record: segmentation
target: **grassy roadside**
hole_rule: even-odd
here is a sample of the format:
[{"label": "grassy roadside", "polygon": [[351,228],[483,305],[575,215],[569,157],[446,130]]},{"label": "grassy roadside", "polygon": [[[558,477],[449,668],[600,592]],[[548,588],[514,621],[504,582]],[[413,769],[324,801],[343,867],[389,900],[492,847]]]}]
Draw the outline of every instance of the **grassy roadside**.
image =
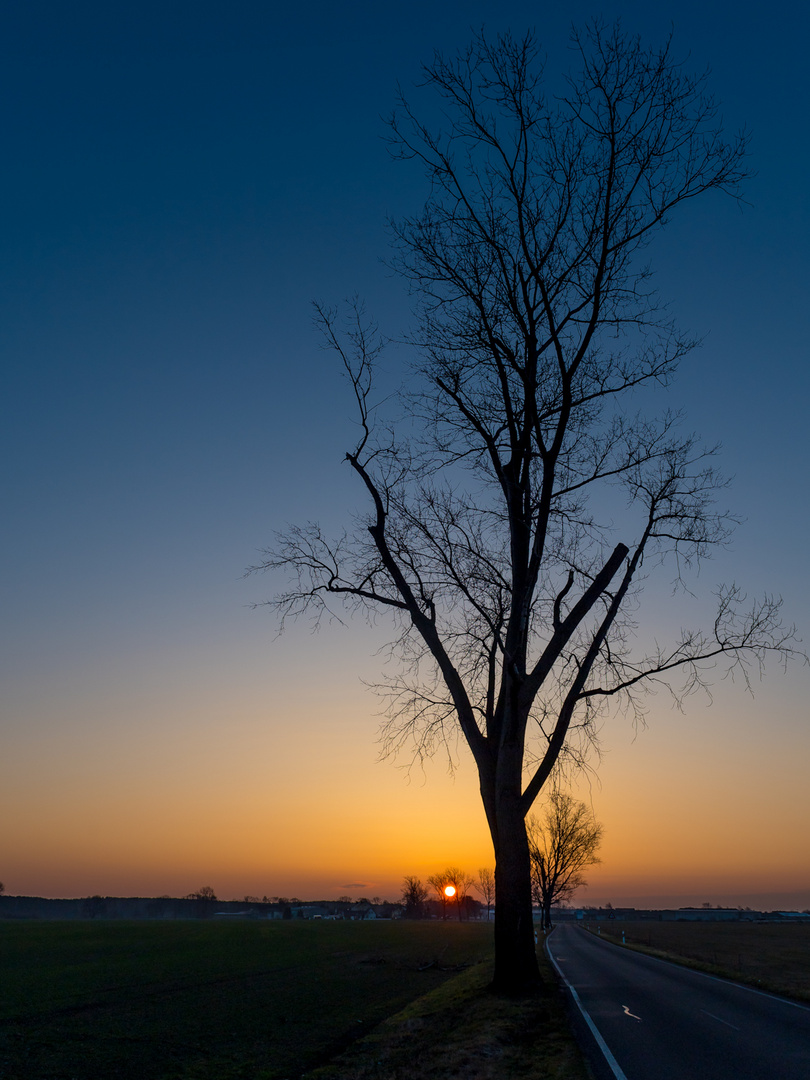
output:
[{"label": "grassy roadside", "polygon": [[[609,941],[640,952],[778,995],[810,1003],[810,925],[799,923],[772,924],[752,923],[658,923],[644,922],[601,924],[601,936]],[[594,932],[596,927],[585,927]]]},{"label": "grassy roadside", "polygon": [[556,978],[544,954],[539,957],[545,993],[539,1000],[506,1001],[489,994],[486,988],[493,972],[491,961],[478,964],[405,1007],[328,1064],[306,1074],[302,1080],[436,1080],[574,1080],[588,1080],[589,1075],[570,1027]]}]

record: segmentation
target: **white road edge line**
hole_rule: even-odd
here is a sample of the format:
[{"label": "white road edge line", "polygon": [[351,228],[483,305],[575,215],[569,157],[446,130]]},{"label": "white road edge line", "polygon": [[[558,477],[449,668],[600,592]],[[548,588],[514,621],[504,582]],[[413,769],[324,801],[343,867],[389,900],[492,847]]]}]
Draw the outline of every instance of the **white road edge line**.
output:
[{"label": "white road edge line", "polygon": [[617,1080],[627,1080],[626,1074],[622,1070],[581,1001],[576,991],[564,974],[557,963],[548,946],[548,936],[544,945],[547,954],[558,973],[568,988],[588,1027],[595,1039],[609,1066]]}]

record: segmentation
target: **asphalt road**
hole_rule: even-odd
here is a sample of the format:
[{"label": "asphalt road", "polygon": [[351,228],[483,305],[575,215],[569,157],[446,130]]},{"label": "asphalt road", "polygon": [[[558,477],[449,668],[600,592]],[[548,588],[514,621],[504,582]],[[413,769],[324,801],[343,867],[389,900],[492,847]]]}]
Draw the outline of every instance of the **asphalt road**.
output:
[{"label": "asphalt road", "polygon": [[607,1060],[599,1063],[598,1075],[625,1080],[810,1080],[810,1008],[612,945],[572,924],[560,924],[549,937],[548,950],[583,1011],[593,1052],[600,1041]]}]

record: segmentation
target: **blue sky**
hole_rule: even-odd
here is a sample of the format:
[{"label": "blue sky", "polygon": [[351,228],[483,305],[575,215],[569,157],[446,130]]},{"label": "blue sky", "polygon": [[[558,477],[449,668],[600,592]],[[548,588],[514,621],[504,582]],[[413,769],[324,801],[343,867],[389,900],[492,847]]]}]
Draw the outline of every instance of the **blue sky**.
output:
[{"label": "blue sky", "polygon": [[[730,550],[705,569],[697,587],[735,578],[752,590],[784,593],[789,621],[807,625],[807,486],[808,78],[805,53],[810,17],[787,6],[569,4],[563,13],[524,3],[301,5],[37,3],[3,11],[0,135],[4,147],[0,323],[3,526],[0,535],[2,750],[0,754],[0,878],[11,892],[185,892],[221,875],[221,893],[326,891],[334,876],[308,878],[271,840],[298,821],[297,844],[320,858],[316,809],[345,804],[346,881],[363,880],[393,894],[398,876],[379,854],[403,814],[418,820],[443,863],[487,859],[487,837],[477,813],[473,778],[463,768],[452,785],[437,768],[424,787],[375,762],[376,704],[357,679],[374,678],[379,631],[295,628],[279,641],[267,609],[251,609],[280,583],[241,575],[278,527],[314,517],[335,525],[362,500],[340,458],[353,439],[347,390],[311,328],[310,302],[360,293],[385,329],[396,335],[408,321],[407,292],[385,267],[387,219],[416,209],[425,192],[419,171],[389,160],[382,136],[397,84],[412,85],[422,59],[463,46],[472,27],[536,29],[554,67],[565,67],[568,24],[601,12],[657,43],[674,26],[675,50],[700,69],[709,64],[727,127],[752,129],[748,206],[713,198],[687,208],[652,254],[662,294],[705,344],[687,360],[671,399],[710,440],[724,443],[723,468],[736,477],[728,505],[746,521]],[[723,773],[724,747],[743,745],[750,754],[720,798],[707,779],[702,806],[726,823],[706,843],[721,847],[753,799],[775,807],[765,821],[771,834],[810,808],[800,768],[808,758],[807,671],[797,666],[784,680],[773,671],[752,706],[738,689],[721,687],[709,742],[716,776]],[[628,828],[610,769],[625,795],[634,775],[667,770],[675,752],[618,726],[596,807],[614,836]],[[649,728],[669,731],[686,757],[706,735],[705,703],[678,726],[665,706]],[[247,817],[264,845],[260,862],[223,855]],[[810,903],[806,850],[790,871]],[[686,789],[674,783],[664,818],[671,823]],[[372,802],[389,826],[368,822]],[[622,881],[605,878],[616,897]]]}]

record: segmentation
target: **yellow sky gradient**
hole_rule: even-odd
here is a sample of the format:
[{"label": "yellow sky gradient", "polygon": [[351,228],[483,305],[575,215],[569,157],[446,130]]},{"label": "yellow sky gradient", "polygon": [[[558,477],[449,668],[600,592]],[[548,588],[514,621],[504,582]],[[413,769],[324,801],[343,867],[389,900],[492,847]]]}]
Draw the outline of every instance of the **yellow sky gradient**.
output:
[{"label": "yellow sky gradient", "polygon": [[[117,698],[95,689],[62,726],[53,723],[59,695],[44,695],[38,705],[47,715],[48,740],[32,740],[29,728],[13,731],[0,778],[13,817],[2,822],[3,879],[9,893],[49,895],[181,895],[210,883],[222,899],[248,894],[317,897],[375,895],[397,899],[404,874],[429,875],[451,862],[473,872],[493,861],[474,771],[462,746],[454,778],[437,758],[424,773],[377,760],[377,702],[356,675],[373,677],[380,660],[362,649],[371,638],[339,631],[337,639],[294,632],[269,646],[266,684],[241,697],[205,678],[194,696],[164,685],[146,695]],[[630,720],[617,715],[603,729],[604,757],[593,778],[578,777],[573,790],[591,803],[605,829],[602,866],[592,869],[580,902],[660,902],[661,896],[744,904],[752,894],[802,894],[810,907],[809,788],[805,780],[806,736],[796,682],[782,683],[775,671],[752,701],[739,686],[720,686],[712,704],[697,697],[683,715],[655,698],[647,727],[634,733]],[[30,777],[37,776],[36,797],[30,797]]]}]

